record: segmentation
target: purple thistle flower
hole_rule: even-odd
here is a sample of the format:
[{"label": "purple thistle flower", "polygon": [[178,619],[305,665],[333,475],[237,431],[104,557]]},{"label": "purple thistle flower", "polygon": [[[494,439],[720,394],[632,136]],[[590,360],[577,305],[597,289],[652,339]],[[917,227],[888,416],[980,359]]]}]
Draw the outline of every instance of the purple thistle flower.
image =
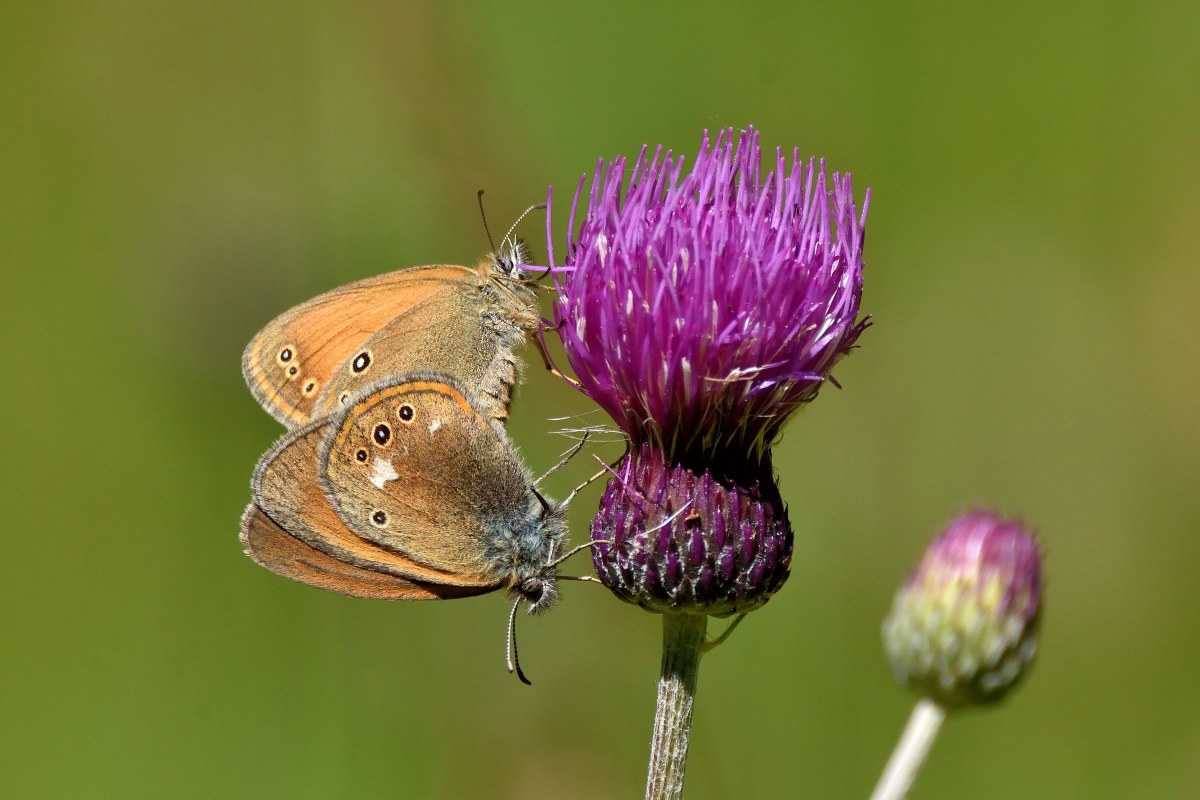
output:
[{"label": "purple thistle flower", "polygon": [[793,536],[771,467],[770,448],[791,413],[814,398],[838,360],[853,346],[868,322],[858,319],[862,282],[863,212],[855,210],[850,175],[833,175],[830,190],[824,166],[776,151],[774,169],[762,176],[758,133],[751,128],[735,139],[732,129],[721,131],[712,145],[706,132],[692,170],[684,176],[684,158],[642,148],[623,195],[626,160],[599,161],[578,235],[573,232],[584,183],[581,179],[570,217],[567,262],[560,270],[554,320],[581,390],[607,411],[631,439],[630,450],[607,489],[591,531],[598,574],[618,596],[648,608],[723,615],[760,606],[787,579]]},{"label": "purple thistle flower", "polygon": [[[582,229],[570,240],[566,278],[560,282],[554,320],[583,391],[609,413],[637,445],[645,441],[671,456],[736,451],[738,458],[765,453],[792,412],[814,398],[835,363],[852,347],[868,322],[858,320],[862,283],[862,251],[866,201],[860,218],[855,210],[850,175],[834,175],[829,191],[824,166],[776,151],[775,169],[763,177],[757,131],[743,132],[735,144],[732,129],[720,132],[713,147],[705,133],[693,170],[682,177],[684,160],[658,148],[650,160],[642,148],[624,197],[625,158],[597,165]],[[569,227],[572,231],[580,194],[577,190]]]},{"label": "purple thistle flower", "polygon": [[952,520],[927,549],[920,563],[896,597],[892,609],[883,626],[883,643],[896,678],[946,707],[993,702],[1004,696],[1026,672],[1035,654],[1041,610],[1042,581],[1041,558],[1034,536],[1018,521],[1009,521],[990,511],[976,510]]}]

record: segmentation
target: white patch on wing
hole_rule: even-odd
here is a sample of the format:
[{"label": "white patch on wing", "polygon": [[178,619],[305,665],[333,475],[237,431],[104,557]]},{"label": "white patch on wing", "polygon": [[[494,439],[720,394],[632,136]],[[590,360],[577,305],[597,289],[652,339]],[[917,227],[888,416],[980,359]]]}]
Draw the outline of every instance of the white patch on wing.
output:
[{"label": "white patch on wing", "polygon": [[382,490],[386,482],[398,479],[399,475],[395,470],[392,462],[388,461],[376,456],[373,462],[373,473],[369,480],[378,489]]},{"label": "white patch on wing", "polygon": [[435,418],[430,423],[428,427],[429,433],[432,436],[443,424],[441,419]]}]

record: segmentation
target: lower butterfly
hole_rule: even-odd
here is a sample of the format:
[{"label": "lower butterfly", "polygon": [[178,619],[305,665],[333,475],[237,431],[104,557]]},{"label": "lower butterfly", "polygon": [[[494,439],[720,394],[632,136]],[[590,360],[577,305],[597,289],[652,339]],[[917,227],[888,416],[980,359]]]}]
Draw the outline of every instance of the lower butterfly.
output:
[{"label": "lower butterfly", "polygon": [[552,607],[557,600],[556,571],[566,532],[565,509],[539,494],[500,423],[488,416],[471,392],[449,376],[430,373],[396,377],[357,394],[341,412],[287,433],[259,462],[252,481],[253,499],[242,518],[241,539],[247,555],[273,572],[313,586],[351,596],[386,599],[449,599],[508,589],[536,613]]}]

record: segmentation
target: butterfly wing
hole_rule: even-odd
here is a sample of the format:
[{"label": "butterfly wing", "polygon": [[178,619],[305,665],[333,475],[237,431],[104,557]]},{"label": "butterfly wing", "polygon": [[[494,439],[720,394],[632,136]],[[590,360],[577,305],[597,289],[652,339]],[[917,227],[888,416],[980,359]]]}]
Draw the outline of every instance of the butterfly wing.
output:
[{"label": "butterfly wing", "polygon": [[518,283],[494,278],[486,271],[474,280],[457,282],[413,305],[388,322],[338,367],[315,405],[314,417],[341,412],[348,400],[367,386],[397,375],[425,372],[451,375],[477,399],[485,415],[493,419],[505,420],[517,375],[514,348],[524,340],[526,332],[536,326],[532,292]]},{"label": "butterfly wing", "polygon": [[545,565],[547,553],[518,554],[514,540],[526,520],[536,517],[528,476],[499,425],[481,414],[465,389],[446,376],[427,375],[395,380],[358,396],[342,416],[333,422],[335,429],[323,443],[320,457],[321,481],[334,509],[353,533],[388,550],[401,553],[430,568],[473,578],[480,582],[508,582],[522,559]]},{"label": "butterfly wing", "polygon": [[414,306],[463,283],[479,283],[479,272],[459,266],[442,265],[405,269],[366,279],[334,289],[286,311],[263,328],[249,343],[243,355],[243,372],[249,388],[262,406],[289,429],[301,426],[313,418],[313,409],[334,372],[388,322]]},{"label": "butterfly wing", "polygon": [[411,581],[388,573],[373,571],[344,562],[310,546],[286,532],[259,507],[251,502],[242,518],[241,539],[244,550],[255,562],[277,574],[319,588],[354,597],[391,600],[446,599],[479,593],[474,588]]},{"label": "butterfly wing", "polygon": [[[286,434],[261,460],[252,479],[253,501],[243,520],[242,540],[249,554],[262,565],[278,573],[323,588],[338,585],[334,590],[357,596],[372,596],[380,585],[391,587],[389,591],[402,592],[405,583],[415,586],[409,599],[458,596],[484,593],[498,587],[494,582],[431,567],[417,562],[405,554],[355,535],[335,512],[320,485],[318,474],[318,452],[321,441],[332,433],[333,425],[325,419]],[[356,590],[348,581],[364,572],[382,574],[396,580],[372,579]],[[329,559],[346,566],[342,571],[331,567]],[[281,533],[295,540],[295,544],[281,540]],[[315,556],[313,550],[327,557]]]}]

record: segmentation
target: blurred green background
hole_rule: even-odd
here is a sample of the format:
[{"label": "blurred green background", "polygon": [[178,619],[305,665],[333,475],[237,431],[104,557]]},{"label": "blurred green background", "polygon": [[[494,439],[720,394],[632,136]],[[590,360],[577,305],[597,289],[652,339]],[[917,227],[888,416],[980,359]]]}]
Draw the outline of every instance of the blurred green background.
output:
[{"label": "blurred green background", "polygon": [[[872,190],[864,306],[877,320],[827,391],[788,427],[776,459],[798,537],[791,583],[703,663],[687,797],[866,797],[913,702],[885,670],[877,630],[895,589],[946,518],[976,502],[1021,515],[1041,532],[1049,578],[1040,663],[1003,708],[951,718],[913,794],[914,798],[1175,798],[1200,796],[1200,491],[1200,362],[1195,307],[1200,294],[1200,6],[1189,3],[1008,3],[988,9],[926,3],[718,4],[510,4],[87,2],[4,5],[0,13],[0,215],[5,359],[0,701],[0,797],[396,798],[641,796],[659,655],[659,620],[589,585],[569,584],[555,613],[519,624],[529,689],[503,671],[505,602],[498,596],[441,603],[392,604],[343,598],[275,577],[241,555],[236,535],[254,462],[282,431],[252,400],[239,375],[240,350],[257,329],[289,305],[349,280],[421,262],[473,263],[487,248],[474,198],[483,186],[494,233],[555,185],[559,243],[574,182],[598,159],[659,142],[694,154],[702,129],[756,124],[766,145],[800,146]],[[588,403],[545,374],[533,351],[514,409],[510,432],[539,472],[568,445],[548,418],[590,411]],[[573,539],[582,541],[600,489],[595,485],[573,506]],[[585,457],[549,479],[557,497],[592,471]],[[522,232],[545,255],[537,217]]]}]

